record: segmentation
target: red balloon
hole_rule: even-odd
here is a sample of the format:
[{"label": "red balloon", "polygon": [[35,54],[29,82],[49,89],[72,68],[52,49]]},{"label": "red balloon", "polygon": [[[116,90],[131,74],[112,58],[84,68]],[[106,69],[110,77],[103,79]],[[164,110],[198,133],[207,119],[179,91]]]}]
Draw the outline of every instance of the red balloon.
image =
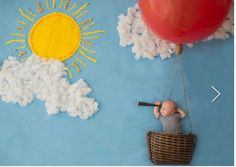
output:
[{"label": "red balloon", "polygon": [[225,19],[230,9],[233,0],[139,0],[139,5],[142,17],[152,32],[164,39],[168,40],[177,44],[182,44],[195,42],[203,39],[207,37],[216,31]]}]

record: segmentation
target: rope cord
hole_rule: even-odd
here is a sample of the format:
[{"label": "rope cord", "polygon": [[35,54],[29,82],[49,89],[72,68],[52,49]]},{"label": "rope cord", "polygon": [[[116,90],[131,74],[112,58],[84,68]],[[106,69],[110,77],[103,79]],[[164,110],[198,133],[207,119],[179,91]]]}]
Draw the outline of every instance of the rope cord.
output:
[{"label": "rope cord", "polygon": [[[192,132],[192,123],[189,112],[187,101],[188,101],[187,96],[186,86],[184,74],[182,62],[180,62],[180,57],[182,56],[176,56],[176,58],[175,58],[173,67],[170,73],[169,74],[169,79],[168,77],[169,82],[168,84],[169,90],[169,94],[168,99],[170,99],[172,95],[173,90],[173,86],[174,80],[175,79],[173,75],[176,73],[177,68],[177,64],[179,64],[180,68],[180,75],[182,82],[183,87],[183,91],[185,107],[186,114],[188,118],[190,127],[190,132]],[[150,129],[152,129],[151,126]],[[172,72],[172,76],[171,74]]]},{"label": "rope cord", "polygon": [[184,75],[183,66],[181,62],[180,64],[180,76],[182,81],[183,87],[184,100],[185,106],[186,111],[189,122],[190,128],[190,132],[192,132],[192,123],[189,112],[187,101],[188,101],[186,88],[186,84]]},{"label": "rope cord", "polygon": [[[168,88],[169,88],[168,95],[168,99],[170,99],[172,95],[173,91],[173,87],[174,79],[175,79],[174,74],[176,73],[177,67],[178,62],[179,64],[178,59],[176,55],[176,59],[175,57],[173,67],[171,70],[169,75],[168,81],[169,79]],[[172,75],[170,75],[171,74],[172,72]]]}]

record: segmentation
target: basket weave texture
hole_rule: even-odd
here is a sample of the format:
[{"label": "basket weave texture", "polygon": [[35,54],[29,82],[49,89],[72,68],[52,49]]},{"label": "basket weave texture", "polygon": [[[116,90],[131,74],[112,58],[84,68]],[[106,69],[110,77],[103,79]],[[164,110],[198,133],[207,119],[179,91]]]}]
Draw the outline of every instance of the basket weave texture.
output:
[{"label": "basket weave texture", "polygon": [[149,131],[147,134],[147,142],[148,146],[149,158],[154,164],[190,164],[197,140],[197,139],[196,135],[192,134],[193,133],[185,134],[167,134],[159,132],[153,132]]}]

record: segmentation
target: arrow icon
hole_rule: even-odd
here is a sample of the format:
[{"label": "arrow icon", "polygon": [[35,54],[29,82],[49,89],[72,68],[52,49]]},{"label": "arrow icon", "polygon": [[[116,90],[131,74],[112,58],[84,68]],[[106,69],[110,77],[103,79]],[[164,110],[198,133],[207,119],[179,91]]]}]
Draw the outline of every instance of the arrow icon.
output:
[{"label": "arrow icon", "polygon": [[214,100],[213,98],[211,102],[213,102],[222,94],[213,86],[211,86],[212,89],[217,92],[217,96],[215,96]]}]

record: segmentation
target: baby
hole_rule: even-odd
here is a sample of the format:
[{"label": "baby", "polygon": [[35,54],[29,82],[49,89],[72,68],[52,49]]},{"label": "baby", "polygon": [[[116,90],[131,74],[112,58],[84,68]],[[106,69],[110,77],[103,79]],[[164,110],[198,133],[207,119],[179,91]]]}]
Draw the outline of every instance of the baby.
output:
[{"label": "baby", "polygon": [[[177,108],[176,102],[175,102],[171,100],[168,100],[163,102],[159,113],[159,107],[155,107],[154,110],[154,115],[158,118],[159,118],[163,126],[163,131],[166,133],[177,134],[182,133],[181,119],[185,117],[186,115],[186,113],[182,110],[179,108]],[[160,106],[161,104],[160,100],[159,102],[158,100],[155,104]]]}]

